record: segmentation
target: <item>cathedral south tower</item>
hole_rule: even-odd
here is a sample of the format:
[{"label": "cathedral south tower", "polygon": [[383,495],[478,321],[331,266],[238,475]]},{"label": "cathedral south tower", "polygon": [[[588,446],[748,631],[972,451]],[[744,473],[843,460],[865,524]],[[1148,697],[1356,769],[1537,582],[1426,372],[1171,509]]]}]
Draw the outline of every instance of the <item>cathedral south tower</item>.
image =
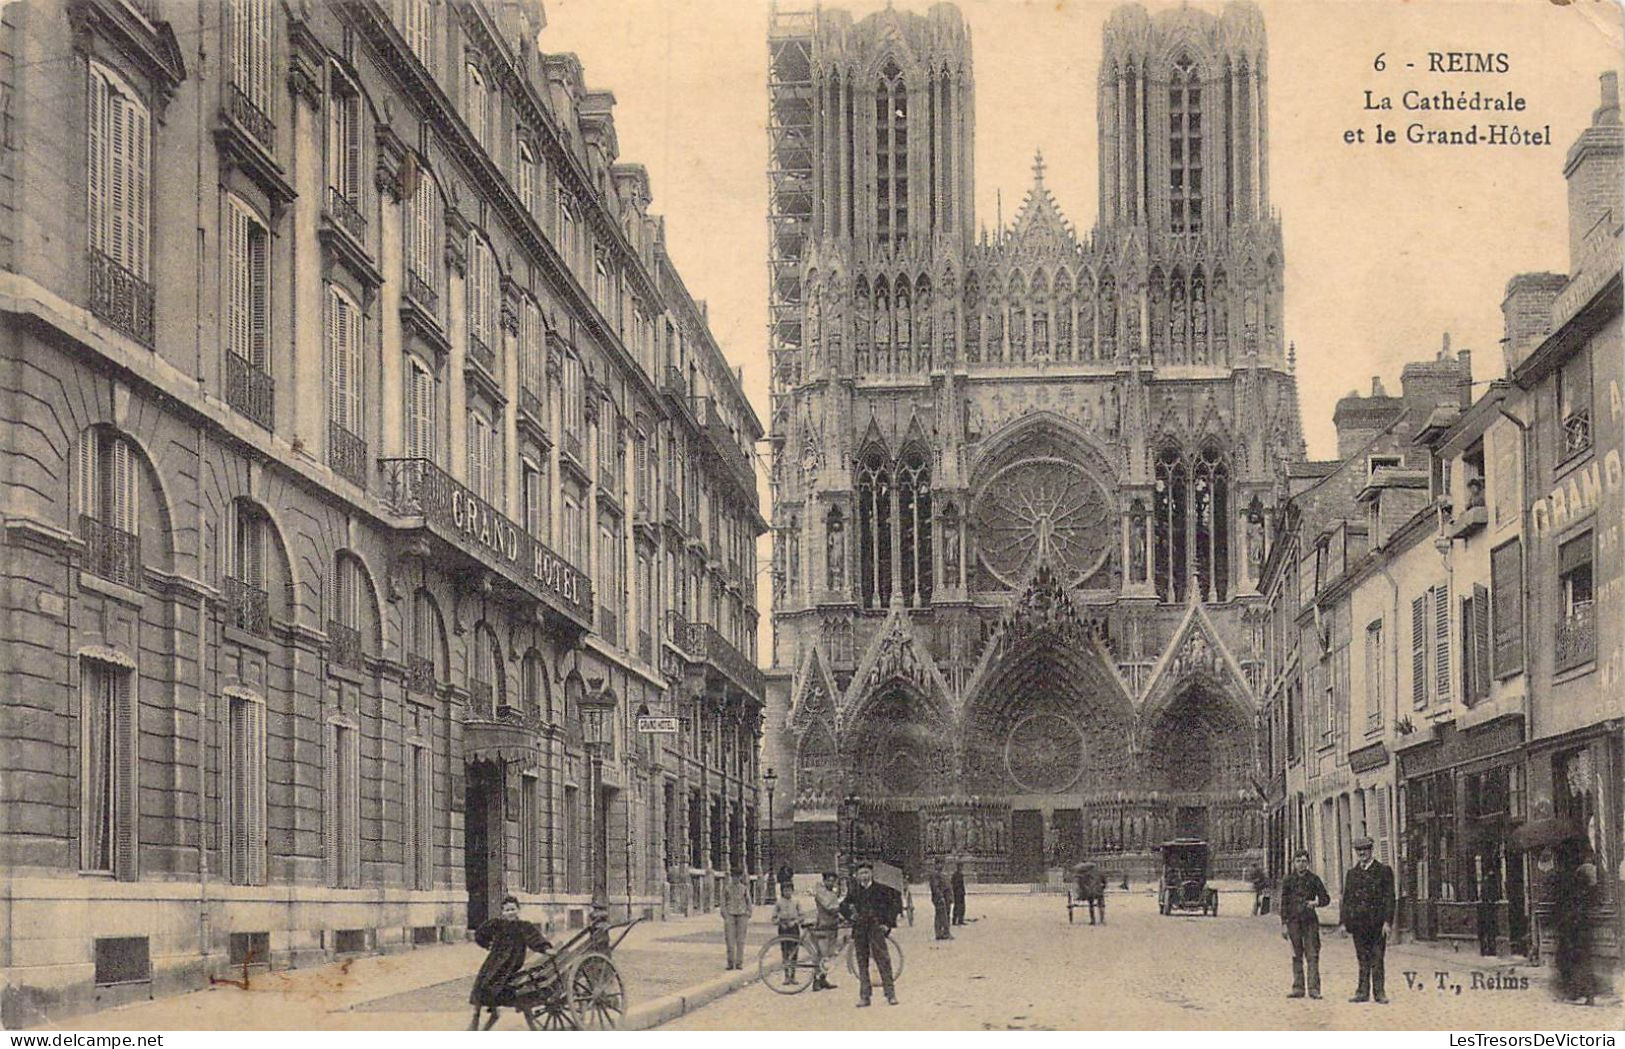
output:
[{"label": "cathedral south tower", "polygon": [[770,233],[774,570],[772,663],[765,761],[780,771],[775,851],[807,870],[859,853],[921,869],[935,855],[962,859],[984,878],[1037,879],[1048,865],[1110,854],[1123,869],[1152,866],[1156,844],[1179,835],[1209,839],[1224,870],[1262,855],[1264,828],[1255,780],[1254,695],[1262,641],[1257,582],[1280,470],[1304,454],[1289,352],[1283,338],[1280,228],[1268,200],[1267,35],[1256,7],[1232,2],[1220,10],[1117,8],[1106,21],[1098,90],[1099,219],[1085,235],[1063,216],[1045,184],[1042,156],[1013,222],[979,229],[973,208],[975,107],[970,28],[952,4],[854,17],[838,10],[775,11],[770,32]]}]

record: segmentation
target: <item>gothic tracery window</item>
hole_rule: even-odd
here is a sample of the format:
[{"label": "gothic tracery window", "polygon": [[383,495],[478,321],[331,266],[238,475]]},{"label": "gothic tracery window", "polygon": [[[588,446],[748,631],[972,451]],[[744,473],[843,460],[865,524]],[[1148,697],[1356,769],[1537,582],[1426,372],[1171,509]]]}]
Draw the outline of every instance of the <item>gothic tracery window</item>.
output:
[{"label": "gothic tracery window", "polygon": [[1228,598],[1232,572],[1229,548],[1230,498],[1228,461],[1219,445],[1208,443],[1193,460],[1171,443],[1158,454],[1154,498],[1154,580],[1157,592],[1164,601],[1185,601],[1192,581],[1199,587],[1198,598],[1207,601],[1222,601]]},{"label": "gothic tracery window", "polygon": [[899,507],[898,533],[902,596],[905,604],[916,607],[928,604],[931,598],[933,578],[930,468],[928,456],[921,449],[915,448],[905,453],[898,467],[897,476]]},{"label": "gothic tracery window", "polygon": [[1229,470],[1223,455],[1217,445],[1209,444],[1204,446],[1194,466],[1192,487],[1196,574],[1205,600],[1223,600],[1227,597],[1230,571],[1228,544],[1228,526],[1231,513],[1228,488]]},{"label": "gothic tracery window", "polygon": [[1169,101],[1169,167],[1170,229],[1174,234],[1200,233],[1202,228],[1202,96],[1197,74],[1189,57],[1182,54],[1170,72]]},{"label": "gothic tracery window", "polygon": [[882,246],[900,248],[907,242],[908,164],[908,97],[901,73],[895,62],[889,60],[882,71],[875,95],[876,116],[875,127],[876,200],[875,206],[877,239]]},{"label": "gothic tracery window", "polygon": [[1174,445],[1163,447],[1158,456],[1154,495],[1155,541],[1155,583],[1158,594],[1163,600],[1177,602],[1184,600],[1187,582],[1186,551],[1188,468],[1181,451]]},{"label": "gothic tracery window", "polygon": [[871,449],[860,461],[857,472],[859,561],[859,602],[865,608],[883,607],[889,600],[892,588],[891,532],[891,478],[889,466],[878,449]]}]

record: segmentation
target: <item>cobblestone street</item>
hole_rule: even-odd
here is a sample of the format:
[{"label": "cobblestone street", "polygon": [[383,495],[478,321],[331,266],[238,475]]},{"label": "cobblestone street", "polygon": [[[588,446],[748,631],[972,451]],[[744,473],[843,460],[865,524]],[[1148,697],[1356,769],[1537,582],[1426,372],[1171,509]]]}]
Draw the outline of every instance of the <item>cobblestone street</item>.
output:
[{"label": "cobblestone street", "polygon": [[[1063,896],[971,894],[968,915],[979,920],[955,930],[955,941],[933,941],[928,903],[912,926],[896,933],[907,955],[896,1008],[887,1005],[877,990],[872,1008],[856,1010],[856,981],[841,971],[835,992],[781,996],[754,984],[667,1025],[678,1029],[1097,1029],[1577,1029],[1618,1028],[1622,1015],[1617,1002],[1589,1009],[1551,1001],[1542,968],[1486,966],[1477,955],[1403,944],[1389,949],[1387,960],[1389,1006],[1350,1004],[1357,974],[1352,941],[1323,929],[1323,1001],[1289,1001],[1290,952],[1275,917],[1250,917],[1250,893],[1224,893],[1219,917],[1160,916],[1149,893],[1110,895],[1110,925],[1067,924]],[[1472,990],[1473,973],[1530,977],[1527,990]],[[1448,970],[1461,992],[1437,989],[1436,970]],[[1419,987],[1407,988],[1405,970],[1416,972]]]}]

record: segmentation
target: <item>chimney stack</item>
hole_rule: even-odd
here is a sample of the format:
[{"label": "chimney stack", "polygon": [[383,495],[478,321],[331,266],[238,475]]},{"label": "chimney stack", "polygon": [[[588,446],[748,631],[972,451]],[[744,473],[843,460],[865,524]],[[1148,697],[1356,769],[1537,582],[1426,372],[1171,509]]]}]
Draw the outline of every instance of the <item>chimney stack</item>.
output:
[{"label": "chimney stack", "polygon": [[1547,272],[1517,274],[1508,281],[1501,309],[1504,321],[1504,333],[1501,343],[1507,371],[1511,372],[1551,332],[1551,315],[1553,304],[1567,282],[1566,275]]},{"label": "chimney stack", "polygon": [[[1586,240],[1593,227],[1606,218],[1615,230],[1621,223],[1622,185],[1625,180],[1625,127],[1621,127],[1618,76],[1611,70],[1600,76],[1600,104],[1593,114],[1592,125],[1582,132],[1569,151],[1564,168],[1569,190],[1570,277],[1578,275],[1587,256]],[[1618,268],[1617,258],[1611,257],[1608,265]]]}]

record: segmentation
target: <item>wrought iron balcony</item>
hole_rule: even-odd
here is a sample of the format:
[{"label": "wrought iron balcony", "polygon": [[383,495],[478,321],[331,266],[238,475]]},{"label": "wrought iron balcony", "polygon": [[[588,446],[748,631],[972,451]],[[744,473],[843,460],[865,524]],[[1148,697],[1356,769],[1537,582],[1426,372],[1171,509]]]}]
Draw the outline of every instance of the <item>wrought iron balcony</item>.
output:
[{"label": "wrought iron balcony", "polygon": [[329,186],[327,190],[326,208],[329,217],[359,243],[365,243],[367,220],[356,203],[335,187]]},{"label": "wrought iron balcony", "polygon": [[518,395],[518,408],[520,413],[525,416],[539,428],[544,427],[543,406],[541,399],[537,393],[529,387],[521,385]]},{"label": "wrought iron balcony", "polygon": [[106,255],[93,249],[87,254],[90,280],[90,309],[94,315],[150,349],[154,344],[154,292],[152,286]]},{"label": "wrought iron balcony", "polygon": [[224,581],[223,594],[226,606],[228,625],[262,637],[270,637],[269,599],[266,591],[237,579],[228,577]]},{"label": "wrought iron balcony", "polygon": [[1571,412],[1563,420],[1563,450],[1562,455],[1566,457],[1577,454],[1589,448],[1592,442],[1591,423],[1591,414],[1589,409]]},{"label": "wrought iron balcony", "polygon": [[675,610],[667,612],[667,638],[693,662],[708,664],[742,690],[760,699],[765,693],[765,674],[714,627],[703,623],[692,623]]},{"label": "wrought iron balcony", "polygon": [[336,422],[330,422],[328,438],[328,464],[341,476],[364,490],[367,486],[367,442],[362,438],[353,434]]},{"label": "wrought iron balcony", "polygon": [[598,483],[600,491],[618,500],[621,495],[619,477],[612,468],[600,465],[598,472]]},{"label": "wrought iron balcony", "polygon": [[518,525],[425,458],[381,460],[384,502],[398,515],[423,518],[424,527],[435,536],[483,564],[497,569],[507,580],[585,627],[593,620],[592,586],[584,574]]},{"label": "wrought iron balcony", "polygon": [[582,441],[579,434],[572,432],[565,432],[563,436],[563,452],[579,465],[583,464],[582,453]]},{"label": "wrought iron balcony", "polygon": [[406,658],[406,685],[409,691],[421,694],[432,695],[436,689],[437,682],[434,662],[432,658],[416,655],[408,654]]},{"label": "wrought iron balcony", "polygon": [[139,537],[102,522],[89,515],[81,515],[79,519],[79,534],[85,545],[84,569],[92,574],[128,587],[140,588],[142,580],[142,570]]},{"label": "wrought iron balcony", "polygon": [[360,671],[365,669],[362,639],[359,629],[350,627],[330,619],[327,624],[328,644],[328,657],[334,663]]},{"label": "wrought iron balcony", "polygon": [[275,381],[264,371],[233,352],[227,352],[225,356],[225,390],[227,403],[235,410],[267,430],[273,429]]},{"label": "wrought iron balcony", "polygon": [[664,499],[664,511],[665,519],[674,525],[679,527],[683,524],[682,504],[678,497],[676,487],[667,482],[663,485]]},{"label": "wrought iron balcony", "polygon": [[468,338],[469,355],[471,360],[493,378],[497,377],[496,362],[496,352],[476,335],[470,332]]},{"label": "wrought iron balcony", "polygon": [[406,295],[431,316],[438,318],[439,312],[439,296],[433,284],[409,267],[406,271]]},{"label": "wrought iron balcony", "polygon": [[266,113],[235,83],[227,83],[226,88],[225,110],[229,118],[235,122],[258,144],[269,153],[274,150],[274,139],[275,125]]},{"label": "wrought iron balcony", "polygon": [[1560,672],[1595,660],[1596,638],[1596,628],[1593,602],[1576,602],[1571,612],[1555,625],[1555,656],[1554,669]]}]

